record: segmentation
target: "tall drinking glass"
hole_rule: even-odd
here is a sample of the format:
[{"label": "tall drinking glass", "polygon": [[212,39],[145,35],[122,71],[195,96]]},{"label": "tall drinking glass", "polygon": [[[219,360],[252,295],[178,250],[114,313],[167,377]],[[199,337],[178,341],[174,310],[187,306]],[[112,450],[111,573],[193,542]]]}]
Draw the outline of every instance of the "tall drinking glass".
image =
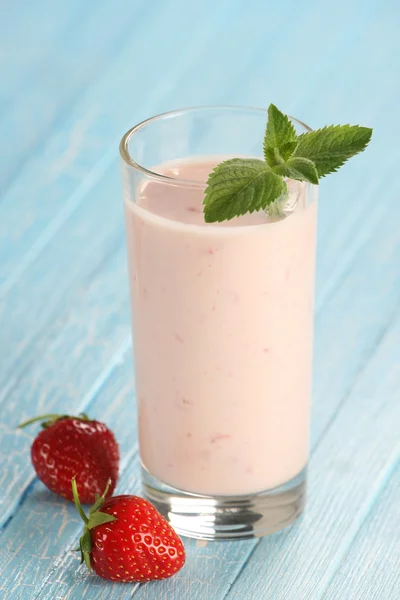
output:
[{"label": "tall drinking glass", "polygon": [[[218,224],[204,224],[202,205],[207,176],[215,165],[228,157],[262,157],[262,145],[267,115],[265,110],[233,107],[214,107],[180,110],[155,117],[132,128],[121,140],[132,319],[142,481],[145,495],[163,513],[180,534],[207,539],[232,539],[267,535],[292,523],[303,510],[308,456],[312,364],[315,249],[317,210],[317,188],[308,184],[288,181],[290,194],[282,216],[258,212]],[[293,123],[299,134],[309,129],[293,118]]]}]

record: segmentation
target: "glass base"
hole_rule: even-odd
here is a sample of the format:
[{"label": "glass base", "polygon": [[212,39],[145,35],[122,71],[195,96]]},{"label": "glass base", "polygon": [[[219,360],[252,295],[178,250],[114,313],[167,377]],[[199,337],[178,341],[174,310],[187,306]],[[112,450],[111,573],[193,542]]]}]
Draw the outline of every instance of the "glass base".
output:
[{"label": "glass base", "polygon": [[305,503],[306,479],[306,469],[290,481],[276,488],[254,494],[235,496],[209,496],[197,495],[170,487],[153,477],[146,469],[142,467],[142,483],[145,496],[171,524],[178,534],[189,537],[208,540],[225,540],[246,539],[265,536],[278,531],[292,524],[302,513]]}]

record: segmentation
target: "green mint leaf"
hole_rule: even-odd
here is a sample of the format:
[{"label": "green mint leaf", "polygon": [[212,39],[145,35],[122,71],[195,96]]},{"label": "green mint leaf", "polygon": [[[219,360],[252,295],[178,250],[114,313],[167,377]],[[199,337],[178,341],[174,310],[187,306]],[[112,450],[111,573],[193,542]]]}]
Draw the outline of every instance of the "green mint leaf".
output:
[{"label": "green mint leaf", "polygon": [[288,161],[273,168],[273,172],[292,179],[309,182],[313,184],[318,184],[318,173],[315,164],[309,159],[294,156],[288,160]]},{"label": "green mint leaf", "polygon": [[319,177],[323,177],[328,174],[337,171],[347,160],[365,149],[371,139],[372,133],[372,129],[364,127],[346,125],[342,126],[331,126],[303,134],[298,137],[298,144],[293,156],[310,159],[315,164]]},{"label": "green mint leaf", "polygon": [[292,155],[297,146],[297,142],[289,142],[283,145],[281,149],[275,148],[265,148],[265,155],[268,165],[272,168],[278,165],[283,165]]},{"label": "green mint leaf", "polygon": [[293,142],[288,142],[281,147],[279,151],[282,158],[286,161],[292,156],[298,144],[298,140]]},{"label": "green mint leaf", "polygon": [[281,177],[270,169],[266,162],[256,159],[230,159],[219,164],[212,172],[208,178],[204,201],[204,216],[207,223],[224,221],[242,215],[267,208],[273,201],[280,197],[284,189],[284,183]]},{"label": "green mint leaf", "polygon": [[279,165],[284,164],[285,161],[280,152],[277,148],[265,148],[264,152],[265,154],[266,160],[268,164],[271,168],[276,166]]},{"label": "green mint leaf", "polygon": [[[275,148],[279,150],[286,148],[287,152],[287,144],[294,144],[297,139],[297,135],[293,125],[289,118],[285,114],[278,110],[276,106],[271,103],[268,109],[268,120],[263,145],[264,151],[264,155],[269,165],[274,166],[269,162],[270,156],[269,150]],[[292,153],[295,148],[292,148]]]}]

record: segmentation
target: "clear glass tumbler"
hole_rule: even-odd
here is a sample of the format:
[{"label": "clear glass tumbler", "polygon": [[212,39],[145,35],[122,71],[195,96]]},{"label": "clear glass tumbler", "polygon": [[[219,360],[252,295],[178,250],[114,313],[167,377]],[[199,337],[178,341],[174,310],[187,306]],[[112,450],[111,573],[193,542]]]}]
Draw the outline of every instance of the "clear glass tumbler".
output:
[{"label": "clear glass tumbler", "polygon": [[[207,175],[213,165],[228,157],[262,157],[262,145],[267,115],[265,110],[233,107],[211,107],[180,110],[154,117],[132,128],[121,141],[132,318],[140,451],[144,493],[180,534],[205,539],[236,539],[267,535],[292,523],[303,510],[309,445],[316,223],[317,219],[317,187],[289,181],[291,192],[283,217],[259,213],[219,224],[205,224],[201,208]],[[299,134],[309,129],[293,118],[293,123]]]}]

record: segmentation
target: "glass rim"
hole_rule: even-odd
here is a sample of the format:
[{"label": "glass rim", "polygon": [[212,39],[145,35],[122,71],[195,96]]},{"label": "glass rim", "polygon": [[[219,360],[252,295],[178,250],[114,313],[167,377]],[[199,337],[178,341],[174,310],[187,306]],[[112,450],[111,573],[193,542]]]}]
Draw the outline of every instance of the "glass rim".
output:
[{"label": "glass rim", "polygon": [[[267,109],[249,106],[223,105],[205,105],[201,106],[188,107],[164,112],[143,120],[128,130],[122,137],[119,147],[119,151],[124,163],[140,172],[150,178],[170,184],[204,188],[207,183],[190,180],[171,177],[146,168],[133,159],[129,151],[129,143],[132,137],[139,131],[151,123],[165,119],[176,117],[186,113],[211,110],[230,111],[248,111],[255,113],[263,114],[267,117]],[[305,133],[313,131],[308,125],[298,119],[288,115],[289,119],[305,129]]]}]

